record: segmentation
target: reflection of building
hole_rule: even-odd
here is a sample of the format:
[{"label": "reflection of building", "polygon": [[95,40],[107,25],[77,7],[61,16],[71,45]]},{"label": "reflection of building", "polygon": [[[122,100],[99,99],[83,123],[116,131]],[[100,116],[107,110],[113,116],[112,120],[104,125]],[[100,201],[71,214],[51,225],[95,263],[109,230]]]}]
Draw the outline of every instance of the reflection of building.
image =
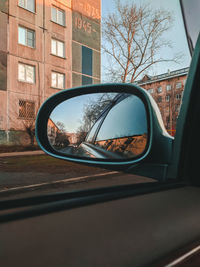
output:
[{"label": "reflection of building", "polygon": [[189,68],[182,69],[170,72],[160,75],[152,77],[145,75],[142,80],[138,81],[138,85],[149,91],[157,103],[160,109],[165,126],[169,133],[173,135],[175,134],[176,124],[177,119],[179,112],[180,107],[184,88]]},{"label": "reflection of building", "polygon": [[72,144],[77,144],[78,140],[78,137],[76,133],[67,133],[68,139],[71,145]]},{"label": "reflection of building", "polygon": [[48,125],[47,129],[48,133],[47,132],[48,138],[49,140],[52,145],[56,144],[55,143],[55,140],[58,133],[60,133],[60,131],[57,125],[50,119],[48,121]]},{"label": "reflection of building", "polygon": [[112,139],[96,141],[95,144],[101,147],[107,151],[114,152],[116,152],[115,153],[125,157],[136,157],[144,153],[147,143],[147,134],[143,134],[143,135],[124,137],[123,137]]},{"label": "reflection of building", "polygon": [[0,27],[1,33],[0,46],[0,143],[10,143],[17,130],[23,130],[23,120],[33,120],[39,107],[44,100],[51,95],[63,89],[90,83],[100,83],[100,20],[101,16],[100,9],[100,0],[0,0]]}]

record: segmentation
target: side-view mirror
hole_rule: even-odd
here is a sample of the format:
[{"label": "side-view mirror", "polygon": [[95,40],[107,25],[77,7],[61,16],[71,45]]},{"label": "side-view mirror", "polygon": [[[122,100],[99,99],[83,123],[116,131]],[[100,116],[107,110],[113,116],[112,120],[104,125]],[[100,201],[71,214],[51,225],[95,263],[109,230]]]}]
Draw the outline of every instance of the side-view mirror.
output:
[{"label": "side-view mirror", "polygon": [[160,112],[155,102],[148,92],[134,85],[120,84],[105,84],[86,86],[62,91],[49,98],[42,106],[39,111],[36,122],[36,137],[39,145],[46,153],[57,158],[68,160],[80,163],[84,163],[111,169],[128,171],[142,175],[145,175],[148,171],[148,175],[158,179],[164,179],[165,167],[169,162],[171,154],[173,137],[168,134],[164,127]]}]

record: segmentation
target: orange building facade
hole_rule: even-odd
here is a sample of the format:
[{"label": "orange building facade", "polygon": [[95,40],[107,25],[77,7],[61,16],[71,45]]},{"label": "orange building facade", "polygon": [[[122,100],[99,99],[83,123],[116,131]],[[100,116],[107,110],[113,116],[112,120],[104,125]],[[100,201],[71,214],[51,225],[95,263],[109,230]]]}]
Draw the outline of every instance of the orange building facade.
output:
[{"label": "orange building facade", "polygon": [[[100,31],[101,5],[100,0],[33,0],[0,0],[0,66],[0,144],[12,144],[20,143],[22,138],[18,138],[20,132],[24,132],[23,125],[23,120],[33,120],[40,106],[48,97],[61,90],[85,84],[100,83],[100,48],[101,36]],[[89,58],[89,66],[88,68],[85,60]]]},{"label": "orange building facade", "polygon": [[175,134],[176,124],[179,113],[182,100],[182,97],[187,76],[189,68],[185,68],[174,71],[151,77],[146,75],[141,80],[136,83],[141,87],[147,90],[153,97],[157,103],[160,109],[165,127],[170,134],[173,135]]}]

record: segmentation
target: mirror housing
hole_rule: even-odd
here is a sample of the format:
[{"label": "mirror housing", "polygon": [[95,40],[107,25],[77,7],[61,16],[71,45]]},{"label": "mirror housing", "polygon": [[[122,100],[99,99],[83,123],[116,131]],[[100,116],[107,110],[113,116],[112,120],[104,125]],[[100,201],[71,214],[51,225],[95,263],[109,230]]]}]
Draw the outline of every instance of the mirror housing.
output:
[{"label": "mirror housing", "polygon": [[[169,135],[165,129],[159,109],[156,103],[150,94],[145,90],[133,84],[101,84],[99,85],[93,85],[64,90],[50,97],[41,107],[38,113],[36,121],[36,138],[38,143],[42,150],[46,152],[49,155],[57,158],[84,164],[132,173],[157,179],[163,181],[166,177],[166,168],[170,162],[172,150],[173,137]],[[47,132],[48,120],[53,110],[61,103],[75,97],[88,94],[93,94],[96,93],[123,93],[137,96],[141,99],[146,109],[148,125],[148,142],[144,153],[142,153],[139,157],[131,159],[125,159],[118,161],[110,159],[109,160],[105,160],[93,158],[83,158],[74,156],[66,155],[54,149],[49,141]]]}]

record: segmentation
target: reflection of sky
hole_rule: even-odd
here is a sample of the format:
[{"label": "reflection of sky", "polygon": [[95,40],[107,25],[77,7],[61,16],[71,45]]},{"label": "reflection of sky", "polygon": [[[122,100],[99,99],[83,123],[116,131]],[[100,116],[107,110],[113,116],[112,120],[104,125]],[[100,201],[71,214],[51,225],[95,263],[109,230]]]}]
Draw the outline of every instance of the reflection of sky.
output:
[{"label": "reflection of sky", "polygon": [[[187,43],[182,17],[180,7],[179,0],[121,0],[121,3],[134,3],[139,4],[143,3],[146,4],[150,4],[150,7],[155,8],[163,8],[167,10],[171,13],[175,20],[172,27],[163,37],[168,40],[172,41],[174,49],[163,48],[160,54],[166,57],[171,58],[174,52],[177,53],[181,52],[185,55],[183,56],[181,64],[177,64],[172,62],[167,63],[167,62],[156,64],[151,70],[149,74],[152,75],[156,75],[168,72],[168,69],[172,71],[178,69],[184,68],[189,66],[190,62],[190,56]],[[109,12],[113,12],[114,8],[114,4],[115,0],[102,0],[102,17],[105,17]],[[106,54],[102,54],[102,78],[103,82],[108,80],[106,76],[106,66],[108,66]],[[102,39],[103,44],[104,40]],[[187,1],[190,2],[190,0]]]},{"label": "reflection of sky", "polygon": [[[97,100],[101,95],[104,95],[101,93],[97,93],[93,94],[90,94],[78,96],[65,101],[57,106],[53,111],[50,116],[50,117],[54,123],[61,122],[65,125],[65,130],[70,133],[76,132],[77,130],[81,125],[83,120],[84,110],[85,106],[90,103]],[[117,94],[112,94],[115,95]]]},{"label": "reflection of sky", "polygon": [[145,107],[142,101],[137,96],[131,95],[120,102],[112,108],[106,117],[103,123],[97,136],[97,140],[106,140],[116,138],[121,138],[125,137],[132,136],[147,134],[147,119]]}]

